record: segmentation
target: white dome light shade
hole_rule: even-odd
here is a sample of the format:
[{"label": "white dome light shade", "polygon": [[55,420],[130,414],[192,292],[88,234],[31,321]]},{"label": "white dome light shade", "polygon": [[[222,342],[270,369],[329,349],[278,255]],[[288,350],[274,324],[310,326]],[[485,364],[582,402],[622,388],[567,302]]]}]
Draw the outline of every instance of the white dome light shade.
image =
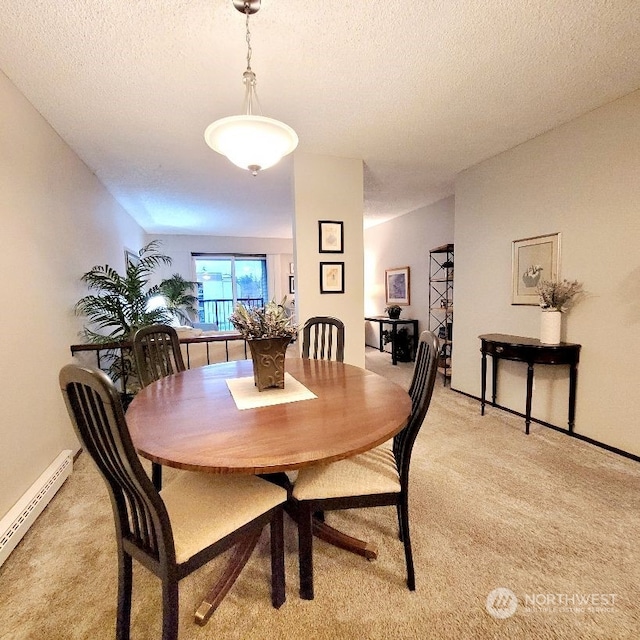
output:
[{"label": "white dome light shade", "polygon": [[206,143],[215,151],[227,157],[231,162],[239,167],[251,171],[255,176],[258,171],[274,166],[281,158],[295,150],[298,144],[298,136],[292,128],[281,122],[267,117],[254,115],[239,115],[222,118],[209,125],[205,131],[204,135]]}]

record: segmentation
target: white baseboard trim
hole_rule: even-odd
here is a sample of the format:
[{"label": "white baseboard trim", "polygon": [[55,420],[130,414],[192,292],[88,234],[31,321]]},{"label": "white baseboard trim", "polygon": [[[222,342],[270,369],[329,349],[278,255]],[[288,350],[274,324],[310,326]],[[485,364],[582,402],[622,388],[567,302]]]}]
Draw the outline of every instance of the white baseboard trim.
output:
[{"label": "white baseboard trim", "polygon": [[0,521],[0,567],[10,554],[71,473],[73,468],[72,450],[63,450],[50,465]]}]

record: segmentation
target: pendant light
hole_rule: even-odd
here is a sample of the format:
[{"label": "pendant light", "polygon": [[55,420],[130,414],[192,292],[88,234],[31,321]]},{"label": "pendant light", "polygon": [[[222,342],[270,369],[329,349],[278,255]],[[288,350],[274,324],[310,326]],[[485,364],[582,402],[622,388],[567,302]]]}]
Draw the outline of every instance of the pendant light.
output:
[{"label": "pendant light", "polygon": [[255,176],[259,171],[273,166],[286,155],[294,151],[298,144],[298,136],[292,128],[278,120],[254,114],[254,108],[261,114],[256,88],[256,76],[251,67],[251,58],[252,54],[249,25],[249,16],[257,12],[261,4],[260,0],[232,0],[235,8],[246,15],[247,68],[243,75],[245,94],[243,107],[244,115],[230,116],[215,121],[206,128],[204,135],[206,143],[215,151],[225,156],[234,164],[249,171]]}]

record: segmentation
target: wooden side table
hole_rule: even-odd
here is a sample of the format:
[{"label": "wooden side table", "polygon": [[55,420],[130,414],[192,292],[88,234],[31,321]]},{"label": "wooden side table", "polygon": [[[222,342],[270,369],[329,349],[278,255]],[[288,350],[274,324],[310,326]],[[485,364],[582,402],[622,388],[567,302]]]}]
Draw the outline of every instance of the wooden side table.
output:
[{"label": "wooden side table", "polygon": [[484,334],[479,336],[481,343],[482,362],[481,393],[481,414],[484,415],[485,406],[487,362],[487,355],[491,355],[493,360],[492,375],[492,405],[496,406],[498,360],[502,359],[525,362],[528,366],[527,375],[526,407],[525,422],[525,433],[529,434],[531,419],[531,411],[534,364],[559,365],[569,365],[570,386],[568,404],[568,429],[571,434],[574,428],[577,381],[577,370],[581,345],[573,343],[560,343],[556,345],[543,344],[538,339],[501,334]]},{"label": "wooden side table", "polygon": [[411,360],[415,360],[419,337],[418,332],[418,320],[408,319],[392,319],[387,316],[374,316],[370,317],[364,317],[365,321],[375,322],[379,324],[379,345],[366,345],[378,348],[380,352],[384,352],[383,331],[384,325],[391,325],[391,346],[392,364],[397,365],[398,359],[397,340],[398,326],[405,325],[410,325],[412,328],[412,334],[410,337],[412,340],[412,345]]}]

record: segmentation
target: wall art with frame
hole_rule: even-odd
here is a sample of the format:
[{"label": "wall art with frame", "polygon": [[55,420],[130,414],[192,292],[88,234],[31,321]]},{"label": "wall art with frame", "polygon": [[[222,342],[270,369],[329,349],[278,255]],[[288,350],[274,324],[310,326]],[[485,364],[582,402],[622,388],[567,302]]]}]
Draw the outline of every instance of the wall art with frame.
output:
[{"label": "wall art with frame", "polygon": [[345,285],[344,262],[320,262],[320,294],[339,293],[345,293]]},{"label": "wall art with frame", "polygon": [[289,293],[294,295],[295,291],[295,277],[294,275],[290,275],[288,276],[289,284]]},{"label": "wall art with frame", "polygon": [[139,264],[140,260],[139,254],[125,247],[124,249],[125,265],[125,269],[128,268],[129,264],[136,266]]},{"label": "wall art with frame", "polygon": [[387,305],[410,305],[410,269],[407,265],[406,267],[394,268],[385,270],[385,297]]},{"label": "wall art with frame", "polygon": [[512,241],[512,305],[539,305],[539,298],[536,287],[539,282],[545,280],[557,282],[559,273],[561,237],[560,233],[549,234]]},{"label": "wall art with frame", "polygon": [[318,220],[319,234],[319,253],[344,253],[343,221]]}]

